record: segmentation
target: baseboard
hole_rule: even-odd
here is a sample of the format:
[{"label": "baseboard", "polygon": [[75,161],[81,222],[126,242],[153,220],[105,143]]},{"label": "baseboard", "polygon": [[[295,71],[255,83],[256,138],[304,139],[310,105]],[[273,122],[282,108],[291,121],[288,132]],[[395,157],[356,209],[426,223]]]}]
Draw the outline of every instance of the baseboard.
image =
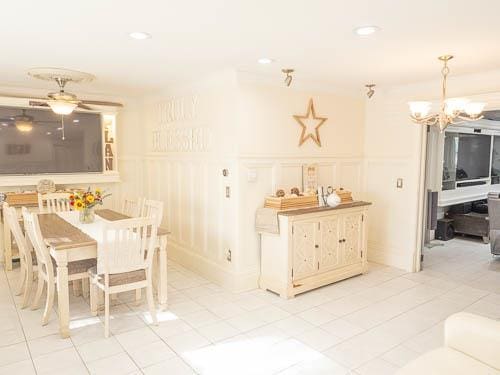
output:
[{"label": "baseboard", "polygon": [[193,252],[172,240],[168,242],[168,257],[177,263],[190,270],[197,273],[201,276],[233,292],[240,292],[254,289],[258,287],[259,270],[250,270],[238,272],[225,268],[211,260],[203,257],[198,254]]},{"label": "baseboard", "polygon": [[390,246],[372,242],[368,241],[368,261],[386,265],[402,269],[411,273],[412,269],[412,260],[410,255]]}]

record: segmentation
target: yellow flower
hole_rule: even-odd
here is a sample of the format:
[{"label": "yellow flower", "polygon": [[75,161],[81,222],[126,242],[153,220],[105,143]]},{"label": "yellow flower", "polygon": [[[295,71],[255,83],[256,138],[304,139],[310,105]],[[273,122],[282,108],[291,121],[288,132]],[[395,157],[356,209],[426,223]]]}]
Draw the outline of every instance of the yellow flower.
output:
[{"label": "yellow flower", "polygon": [[78,210],[82,210],[84,207],[83,201],[81,200],[76,200],[75,203],[75,209]]},{"label": "yellow flower", "polygon": [[101,190],[100,189],[96,189],[95,192],[96,195],[101,195]]},{"label": "yellow flower", "polygon": [[86,198],[87,203],[93,203],[94,201],[94,196],[92,195],[88,195]]}]

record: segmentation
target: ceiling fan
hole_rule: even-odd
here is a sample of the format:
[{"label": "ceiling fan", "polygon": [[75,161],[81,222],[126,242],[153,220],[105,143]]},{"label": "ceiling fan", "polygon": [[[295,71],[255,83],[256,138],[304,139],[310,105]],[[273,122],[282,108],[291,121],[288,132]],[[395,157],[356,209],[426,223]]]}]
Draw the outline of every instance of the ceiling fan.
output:
[{"label": "ceiling fan", "polygon": [[[27,115],[26,113],[26,109],[21,109],[22,113],[20,115],[16,115],[8,118],[0,118],[0,126],[6,127],[15,126],[17,130],[23,133],[28,133],[32,131],[35,123],[33,116]],[[36,122],[43,123],[57,123],[54,121],[38,121]]]},{"label": "ceiling fan", "polygon": [[105,101],[78,99],[76,95],[65,91],[65,87],[68,82],[78,83],[89,82],[96,78],[92,75],[87,73],[65,69],[55,68],[35,68],[28,71],[28,75],[34,78],[49,81],[55,81],[59,87],[59,91],[49,93],[46,98],[28,95],[12,94],[0,94],[0,96],[19,98],[34,99],[29,101],[29,106],[46,107],[50,107],[54,113],[61,115],[70,115],[77,107],[86,110],[92,110],[92,105],[101,106],[124,107],[121,103]]}]

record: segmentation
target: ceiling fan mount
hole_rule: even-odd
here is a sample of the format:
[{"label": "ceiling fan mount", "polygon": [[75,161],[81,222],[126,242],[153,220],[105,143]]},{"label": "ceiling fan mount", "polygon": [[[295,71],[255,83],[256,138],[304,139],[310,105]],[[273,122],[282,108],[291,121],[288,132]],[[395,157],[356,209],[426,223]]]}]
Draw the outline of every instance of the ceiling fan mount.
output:
[{"label": "ceiling fan mount", "polygon": [[44,107],[50,107],[54,113],[61,115],[69,115],[77,108],[88,110],[95,110],[90,106],[100,106],[123,107],[121,103],[105,101],[78,99],[76,95],[65,91],[65,87],[69,82],[78,83],[90,82],[94,80],[95,76],[91,74],[74,70],[46,67],[29,69],[28,75],[34,78],[46,81],[56,82],[59,87],[59,91],[48,93],[47,97],[41,97],[28,95],[12,94],[0,94],[0,96],[30,99],[34,99],[29,101],[29,106]]}]

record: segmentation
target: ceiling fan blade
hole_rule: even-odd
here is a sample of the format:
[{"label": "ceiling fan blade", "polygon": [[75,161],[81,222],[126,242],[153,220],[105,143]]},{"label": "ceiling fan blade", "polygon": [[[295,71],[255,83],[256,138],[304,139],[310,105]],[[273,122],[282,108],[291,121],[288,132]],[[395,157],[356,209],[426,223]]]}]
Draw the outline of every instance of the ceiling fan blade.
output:
[{"label": "ceiling fan blade", "polygon": [[81,102],[78,104],[78,108],[79,108],[87,110],[92,110],[92,108],[86,105]]},{"label": "ceiling fan blade", "polygon": [[0,97],[16,98],[29,99],[46,100],[46,98],[27,94],[18,94],[4,93],[0,93]]},{"label": "ceiling fan blade", "polygon": [[31,106],[48,107],[50,106],[45,102],[37,101],[30,100],[29,103],[30,107]]},{"label": "ceiling fan blade", "polygon": [[116,102],[101,101],[89,100],[81,100],[82,103],[85,104],[105,106],[122,107],[123,107],[123,104]]}]

